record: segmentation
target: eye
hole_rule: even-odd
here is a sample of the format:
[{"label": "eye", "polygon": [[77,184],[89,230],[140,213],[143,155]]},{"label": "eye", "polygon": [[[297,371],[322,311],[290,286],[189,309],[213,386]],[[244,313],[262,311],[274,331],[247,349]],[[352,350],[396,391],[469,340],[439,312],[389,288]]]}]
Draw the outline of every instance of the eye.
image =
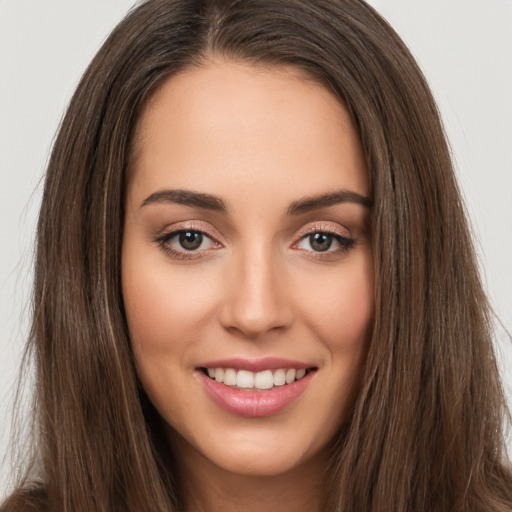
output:
[{"label": "eye", "polygon": [[193,251],[199,249],[203,243],[205,239],[203,233],[195,231],[182,231],[173,236],[169,242],[174,239],[178,239],[176,241],[183,250]]},{"label": "eye", "polygon": [[180,229],[164,234],[155,240],[165,252],[177,258],[181,258],[200,257],[204,251],[221,247],[221,245],[205,233],[199,230],[189,229]]},{"label": "eye", "polygon": [[319,253],[344,251],[350,249],[354,244],[354,240],[335,233],[318,231],[304,235],[296,245],[298,249]]},{"label": "eye", "polygon": [[203,232],[191,230],[180,230],[182,231],[177,231],[167,234],[161,242],[164,243],[168,246],[170,246],[177,250],[188,251],[194,251],[212,248],[215,244],[213,240]]},{"label": "eye", "polygon": [[333,238],[332,234],[324,233],[316,233],[308,236],[308,240],[309,244],[314,251],[320,252],[324,252],[328,250],[332,246]]}]

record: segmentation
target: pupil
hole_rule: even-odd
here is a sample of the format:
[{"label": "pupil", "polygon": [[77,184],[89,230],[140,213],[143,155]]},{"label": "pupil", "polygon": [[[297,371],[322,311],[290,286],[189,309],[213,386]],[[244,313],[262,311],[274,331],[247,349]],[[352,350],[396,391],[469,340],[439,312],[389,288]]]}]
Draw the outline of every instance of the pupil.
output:
[{"label": "pupil", "polygon": [[310,242],[311,246],[315,251],[319,252],[323,252],[329,249],[332,243],[332,235],[324,233],[316,233],[310,236]]},{"label": "pupil", "polygon": [[200,247],[203,237],[201,233],[189,231],[184,232],[180,233],[179,238],[180,245],[187,250],[194,250]]}]

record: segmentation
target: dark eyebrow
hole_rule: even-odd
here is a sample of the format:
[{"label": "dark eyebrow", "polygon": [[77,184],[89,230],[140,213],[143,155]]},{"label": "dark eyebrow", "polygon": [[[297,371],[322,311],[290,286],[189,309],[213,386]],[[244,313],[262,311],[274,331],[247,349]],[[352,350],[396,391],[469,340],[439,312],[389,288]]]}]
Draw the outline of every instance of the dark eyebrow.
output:
[{"label": "dark eyebrow", "polygon": [[168,202],[207,209],[225,213],[228,211],[223,200],[211,194],[199,193],[185,190],[165,189],[153,193],[142,202],[141,207],[151,204],[158,203],[164,203]]},{"label": "dark eyebrow", "polygon": [[372,206],[372,201],[367,197],[352,191],[344,190],[304,198],[294,202],[289,206],[286,212],[286,215],[299,215],[318,208],[327,207],[335,204],[347,202],[359,204],[369,208]]}]

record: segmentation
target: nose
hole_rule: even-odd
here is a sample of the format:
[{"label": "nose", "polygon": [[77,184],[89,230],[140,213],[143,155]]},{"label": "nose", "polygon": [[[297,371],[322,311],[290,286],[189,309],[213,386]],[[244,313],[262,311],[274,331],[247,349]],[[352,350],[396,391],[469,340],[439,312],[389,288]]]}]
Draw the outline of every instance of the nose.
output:
[{"label": "nose", "polygon": [[243,253],[233,259],[226,270],[227,274],[220,311],[220,322],[224,328],[245,338],[255,340],[262,337],[267,333],[285,330],[292,323],[293,311],[290,299],[292,290],[287,286],[285,273],[279,264],[278,258],[270,251],[261,247],[256,251],[252,251],[251,254]]}]

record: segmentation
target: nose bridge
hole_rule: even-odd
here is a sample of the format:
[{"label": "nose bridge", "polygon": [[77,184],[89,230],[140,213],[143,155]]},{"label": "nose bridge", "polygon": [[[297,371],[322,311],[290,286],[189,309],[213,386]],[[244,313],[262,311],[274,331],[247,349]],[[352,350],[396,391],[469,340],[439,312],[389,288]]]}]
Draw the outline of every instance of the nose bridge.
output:
[{"label": "nose bridge", "polygon": [[246,247],[234,252],[232,261],[227,271],[226,288],[222,308],[221,321],[225,328],[239,331],[247,337],[255,338],[269,331],[287,326],[291,319],[291,312],[286,300],[283,286],[285,277],[270,243],[251,243]]}]

